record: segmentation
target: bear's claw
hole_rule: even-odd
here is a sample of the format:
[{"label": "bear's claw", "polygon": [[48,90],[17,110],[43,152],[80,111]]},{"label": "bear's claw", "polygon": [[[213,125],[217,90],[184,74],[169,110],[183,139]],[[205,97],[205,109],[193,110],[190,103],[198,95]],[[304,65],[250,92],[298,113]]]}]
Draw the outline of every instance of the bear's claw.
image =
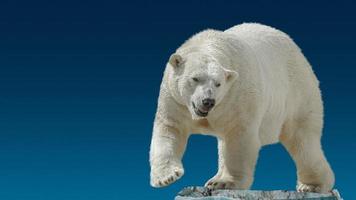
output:
[{"label": "bear's claw", "polygon": [[296,187],[297,192],[320,192],[320,187],[315,185],[306,184],[299,182],[298,183]]},{"label": "bear's claw", "polygon": [[226,180],[218,179],[212,178],[214,179],[209,180],[205,185],[208,189],[214,190],[219,189],[235,189],[236,185],[235,182]]}]

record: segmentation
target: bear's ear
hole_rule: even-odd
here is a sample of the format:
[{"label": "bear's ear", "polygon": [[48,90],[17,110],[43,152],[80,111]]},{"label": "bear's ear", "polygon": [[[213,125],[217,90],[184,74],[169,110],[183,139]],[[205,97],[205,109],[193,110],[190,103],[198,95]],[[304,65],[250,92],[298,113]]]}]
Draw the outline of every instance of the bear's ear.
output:
[{"label": "bear's ear", "polygon": [[238,72],[236,71],[225,69],[223,70],[225,70],[225,74],[226,82],[231,82],[237,78],[238,76]]},{"label": "bear's ear", "polygon": [[178,68],[183,62],[183,58],[178,54],[174,53],[176,54],[172,54],[169,59],[169,64],[173,66],[174,68]]}]

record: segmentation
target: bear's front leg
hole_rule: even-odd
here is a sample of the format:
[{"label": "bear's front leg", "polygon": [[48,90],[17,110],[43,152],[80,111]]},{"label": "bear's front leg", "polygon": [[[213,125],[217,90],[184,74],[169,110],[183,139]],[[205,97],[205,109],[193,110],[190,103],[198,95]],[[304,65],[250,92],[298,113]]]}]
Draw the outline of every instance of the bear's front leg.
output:
[{"label": "bear's front leg", "polygon": [[235,132],[231,133],[224,137],[219,140],[219,170],[218,174],[208,181],[205,186],[211,189],[249,189],[252,184],[254,175],[255,166],[257,159],[259,150],[261,146],[258,136],[257,131],[250,130],[245,132]]},{"label": "bear's front leg", "polygon": [[151,178],[150,182],[151,186],[156,187],[163,187],[168,185],[174,182],[180,178],[184,174],[184,170],[181,161],[184,151],[185,151],[188,135],[183,133],[177,129],[172,127],[168,127],[162,124],[155,122],[154,126],[150,152]]}]

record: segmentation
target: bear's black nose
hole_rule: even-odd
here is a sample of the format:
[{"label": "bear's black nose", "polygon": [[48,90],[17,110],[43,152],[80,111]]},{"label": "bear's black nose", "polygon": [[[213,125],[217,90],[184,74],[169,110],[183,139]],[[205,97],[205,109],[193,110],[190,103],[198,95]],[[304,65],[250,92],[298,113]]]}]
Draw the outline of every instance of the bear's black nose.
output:
[{"label": "bear's black nose", "polygon": [[210,109],[215,105],[215,99],[207,98],[202,100],[202,104],[203,104],[205,108]]}]

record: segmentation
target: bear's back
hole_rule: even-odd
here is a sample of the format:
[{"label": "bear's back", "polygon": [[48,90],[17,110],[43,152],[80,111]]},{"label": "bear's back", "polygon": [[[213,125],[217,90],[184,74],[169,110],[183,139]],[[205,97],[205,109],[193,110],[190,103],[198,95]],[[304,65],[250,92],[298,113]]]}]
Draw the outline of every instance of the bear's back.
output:
[{"label": "bear's back", "polygon": [[248,38],[260,39],[277,38],[277,37],[282,39],[291,40],[291,38],[285,33],[279,30],[269,26],[260,24],[258,23],[242,23],[244,24],[237,25],[230,28],[224,31],[226,33],[230,33],[241,37]]}]

